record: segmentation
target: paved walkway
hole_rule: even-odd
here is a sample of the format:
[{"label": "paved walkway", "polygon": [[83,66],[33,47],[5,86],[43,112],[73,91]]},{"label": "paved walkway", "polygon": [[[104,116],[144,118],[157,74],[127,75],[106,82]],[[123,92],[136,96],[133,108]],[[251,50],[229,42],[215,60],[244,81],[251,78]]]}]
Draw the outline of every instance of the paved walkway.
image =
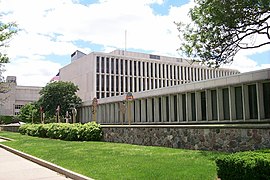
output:
[{"label": "paved walkway", "polygon": [[[36,180],[40,179],[45,180],[66,180],[70,179],[65,177],[66,176],[61,175],[56,172],[39,165],[23,158],[12,153],[0,147],[0,180]],[[2,140],[0,139],[0,141],[4,141]]]}]

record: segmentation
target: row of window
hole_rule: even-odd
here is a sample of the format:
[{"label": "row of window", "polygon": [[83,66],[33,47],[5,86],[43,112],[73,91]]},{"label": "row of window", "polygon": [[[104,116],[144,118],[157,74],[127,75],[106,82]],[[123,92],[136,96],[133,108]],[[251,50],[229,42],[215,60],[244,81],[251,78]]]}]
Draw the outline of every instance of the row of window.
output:
[{"label": "row of window", "polygon": [[[186,93],[142,99],[136,99],[131,102],[132,122],[169,122],[192,121],[224,121],[269,119],[270,117],[270,82],[264,82],[266,83],[261,83],[232,87],[227,87],[197,92]],[[116,103],[99,105],[99,116],[102,121],[101,123],[120,123],[121,115],[119,109],[121,102]]]},{"label": "row of window", "polygon": [[150,78],[138,78],[119,76],[100,75],[96,75],[96,96],[99,100],[99,98],[109,97],[125,93],[126,92],[137,92],[154,89],[171,86],[186,83],[186,81],[174,80],[148,79]]},{"label": "row of window", "polygon": [[14,115],[19,115],[20,111],[20,109],[25,105],[21,105],[15,104],[14,106],[15,112],[14,110]]},{"label": "row of window", "polygon": [[25,105],[16,105],[14,106],[15,110],[19,110]]},{"label": "row of window", "polygon": [[161,64],[154,62],[149,62],[130,60],[126,60],[117,58],[96,56],[96,73],[96,96],[98,99],[122,94],[126,92],[137,92],[159,88],[171,86],[185,83],[193,81],[197,81],[212,78],[233,74],[238,73],[235,71],[229,71],[209,69],[194,67],[166,64]]},{"label": "row of window", "polygon": [[193,81],[219,77],[227,75],[235,74],[237,72],[217,69],[209,69],[198,67],[185,66],[169,64],[160,63],[147,61],[132,60],[113,58],[96,56],[96,73],[101,73],[121,75],[136,76],[150,77],[154,78],[177,79],[185,79]]}]

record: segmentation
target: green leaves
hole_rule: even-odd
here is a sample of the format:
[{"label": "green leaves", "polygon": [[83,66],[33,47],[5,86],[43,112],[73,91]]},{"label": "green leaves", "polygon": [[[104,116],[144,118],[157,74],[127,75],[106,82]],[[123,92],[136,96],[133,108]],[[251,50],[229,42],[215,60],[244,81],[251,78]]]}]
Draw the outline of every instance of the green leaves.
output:
[{"label": "green leaves", "polygon": [[249,180],[256,179],[269,179],[270,177],[270,160],[269,151],[261,152],[256,151],[258,152],[246,151],[248,152],[241,152],[233,154],[232,154],[222,157],[216,159],[218,177],[225,180],[228,179],[233,179],[246,180],[251,179]]},{"label": "green leaves", "polygon": [[38,103],[44,110],[47,116],[53,117],[55,115],[57,106],[59,105],[60,107],[60,115],[65,115],[67,111],[71,112],[71,108],[73,108],[73,106],[77,107],[81,104],[82,100],[76,95],[76,93],[79,89],[77,85],[76,87],[72,82],[67,82],[57,81],[59,82],[55,82],[47,84],[40,92],[41,97],[38,101]]},{"label": "green leaves", "polygon": [[[270,1],[264,0],[255,1],[251,0],[234,0],[230,1],[210,0],[194,0],[197,4],[194,8],[190,10],[189,14],[193,22],[184,26],[182,23],[176,23],[178,29],[180,33],[180,37],[183,41],[179,50],[183,52],[187,56],[191,58],[200,58],[201,62],[210,66],[218,67],[222,64],[229,63],[234,60],[234,57],[239,50],[244,49],[258,48],[264,45],[270,44],[270,28],[267,22],[270,18]],[[265,37],[265,42],[254,43],[251,39],[257,34]]]},{"label": "green leaves", "polygon": [[21,121],[31,123],[31,122],[35,123],[40,122],[39,118],[40,119],[38,111],[38,107],[34,104],[32,103],[31,103],[24,105],[20,110],[20,112],[18,116],[18,117]]},{"label": "green leaves", "polygon": [[9,59],[5,53],[1,51],[4,49],[2,47],[8,47],[8,42],[12,37],[13,36],[17,33],[17,25],[14,23],[7,23],[7,24],[0,22],[0,49],[1,47],[0,55],[0,63],[6,63],[10,60]]},{"label": "green leaves", "polygon": [[94,122],[88,122],[90,123],[82,124],[75,124],[61,123],[39,124],[27,124],[23,125],[19,128],[19,132],[22,134],[31,135],[29,136],[45,137],[54,139],[58,139],[72,141],[98,141],[102,138],[102,134],[101,127],[100,125]]}]

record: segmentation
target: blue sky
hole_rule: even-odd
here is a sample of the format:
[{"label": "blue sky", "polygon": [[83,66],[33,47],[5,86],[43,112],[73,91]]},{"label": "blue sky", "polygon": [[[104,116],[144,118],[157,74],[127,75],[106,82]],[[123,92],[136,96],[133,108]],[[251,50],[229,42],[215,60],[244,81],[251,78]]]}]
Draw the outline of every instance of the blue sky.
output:
[{"label": "blue sky", "polygon": [[[56,74],[60,68],[70,63],[70,56],[75,50],[79,50],[87,54],[93,51],[106,52],[110,52],[116,49],[124,49],[125,43],[125,31],[127,31],[127,50],[134,51],[145,52],[154,54],[181,57],[177,50],[181,42],[178,37],[179,33],[176,28],[175,22],[181,21],[187,23],[191,21],[187,15],[190,8],[194,6],[194,2],[187,0],[22,0],[1,0],[1,21],[6,22],[16,21],[19,26],[20,30],[10,43],[7,52],[11,59],[11,63],[6,66],[5,76],[12,75],[17,76],[18,85],[41,86],[45,86],[48,81]],[[270,46],[257,49],[239,52],[236,57],[236,61],[226,67],[240,70],[242,72],[260,69],[270,67]]]}]

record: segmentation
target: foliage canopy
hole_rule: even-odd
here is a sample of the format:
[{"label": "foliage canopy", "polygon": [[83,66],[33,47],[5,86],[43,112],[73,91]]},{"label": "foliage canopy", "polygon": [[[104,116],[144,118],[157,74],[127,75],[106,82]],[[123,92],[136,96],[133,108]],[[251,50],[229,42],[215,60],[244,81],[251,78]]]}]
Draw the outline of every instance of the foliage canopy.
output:
[{"label": "foliage canopy", "polygon": [[9,41],[12,37],[14,35],[17,33],[17,25],[14,23],[4,23],[0,22],[0,63],[5,63],[9,62],[9,58],[8,58],[7,54],[4,53],[4,48],[7,47],[8,47],[8,43]]},{"label": "foliage canopy", "polygon": [[270,1],[268,0],[221,0],[195,0],[196,6],[190,10],[189,14],[192,20],[191,24],[176,23],[178,29],[180,33],[180,37],[183,41],[179,50],[189,57],[194,58],[199,58],[201,61],[209,66],[219,67],[220,65],[232,62],[237,52],[242,49],[248,49],[257,48],[270,44],[270,32],[269,34],[270,26],[269,27],[270,19]]},{"label": "foliage canopy", "polygon": [[2,76],[2,72],[4,71],[3,67],[3,63],[8,63],[9,61],[9,59],[6,53],[5,52],[5,48],[8,47],[8,43],[9,41],[12,37],[14,35],[17,33],[17,25],[14,23],[2,23],[0,20],[0,97],[0,105],[1,105],[5,102],[6,98],[7,97],[2,97],[1,94],[3,94],[9,91],[9,89],[8,84],[4,83],[4,80]]},{"label": "foliage canopy", "polygon": [[82,100],[75,93],[79,90],[78,86],[75,85],[71,82],[67,82],[60,81],[56,82],[48,83],[40,92],[41,97],[38,101],[38,104],[43,108],[45,113],[46,113],[46,117],[52,117],[56,114],[56,110],[59,105],[60,108],[60,115],[65,115],[67,111],[71,112],[71,108],[75,107],[76,108],[81,104]]},{"label": "foliage canopy", "polygon": [[24,122],[31,123],[31,122],[34,123],[40,122],[40,118],[37,105],[36,103],[29,103],[25,105],[20,109],[20,112],[18,116],[19,119]]}]

